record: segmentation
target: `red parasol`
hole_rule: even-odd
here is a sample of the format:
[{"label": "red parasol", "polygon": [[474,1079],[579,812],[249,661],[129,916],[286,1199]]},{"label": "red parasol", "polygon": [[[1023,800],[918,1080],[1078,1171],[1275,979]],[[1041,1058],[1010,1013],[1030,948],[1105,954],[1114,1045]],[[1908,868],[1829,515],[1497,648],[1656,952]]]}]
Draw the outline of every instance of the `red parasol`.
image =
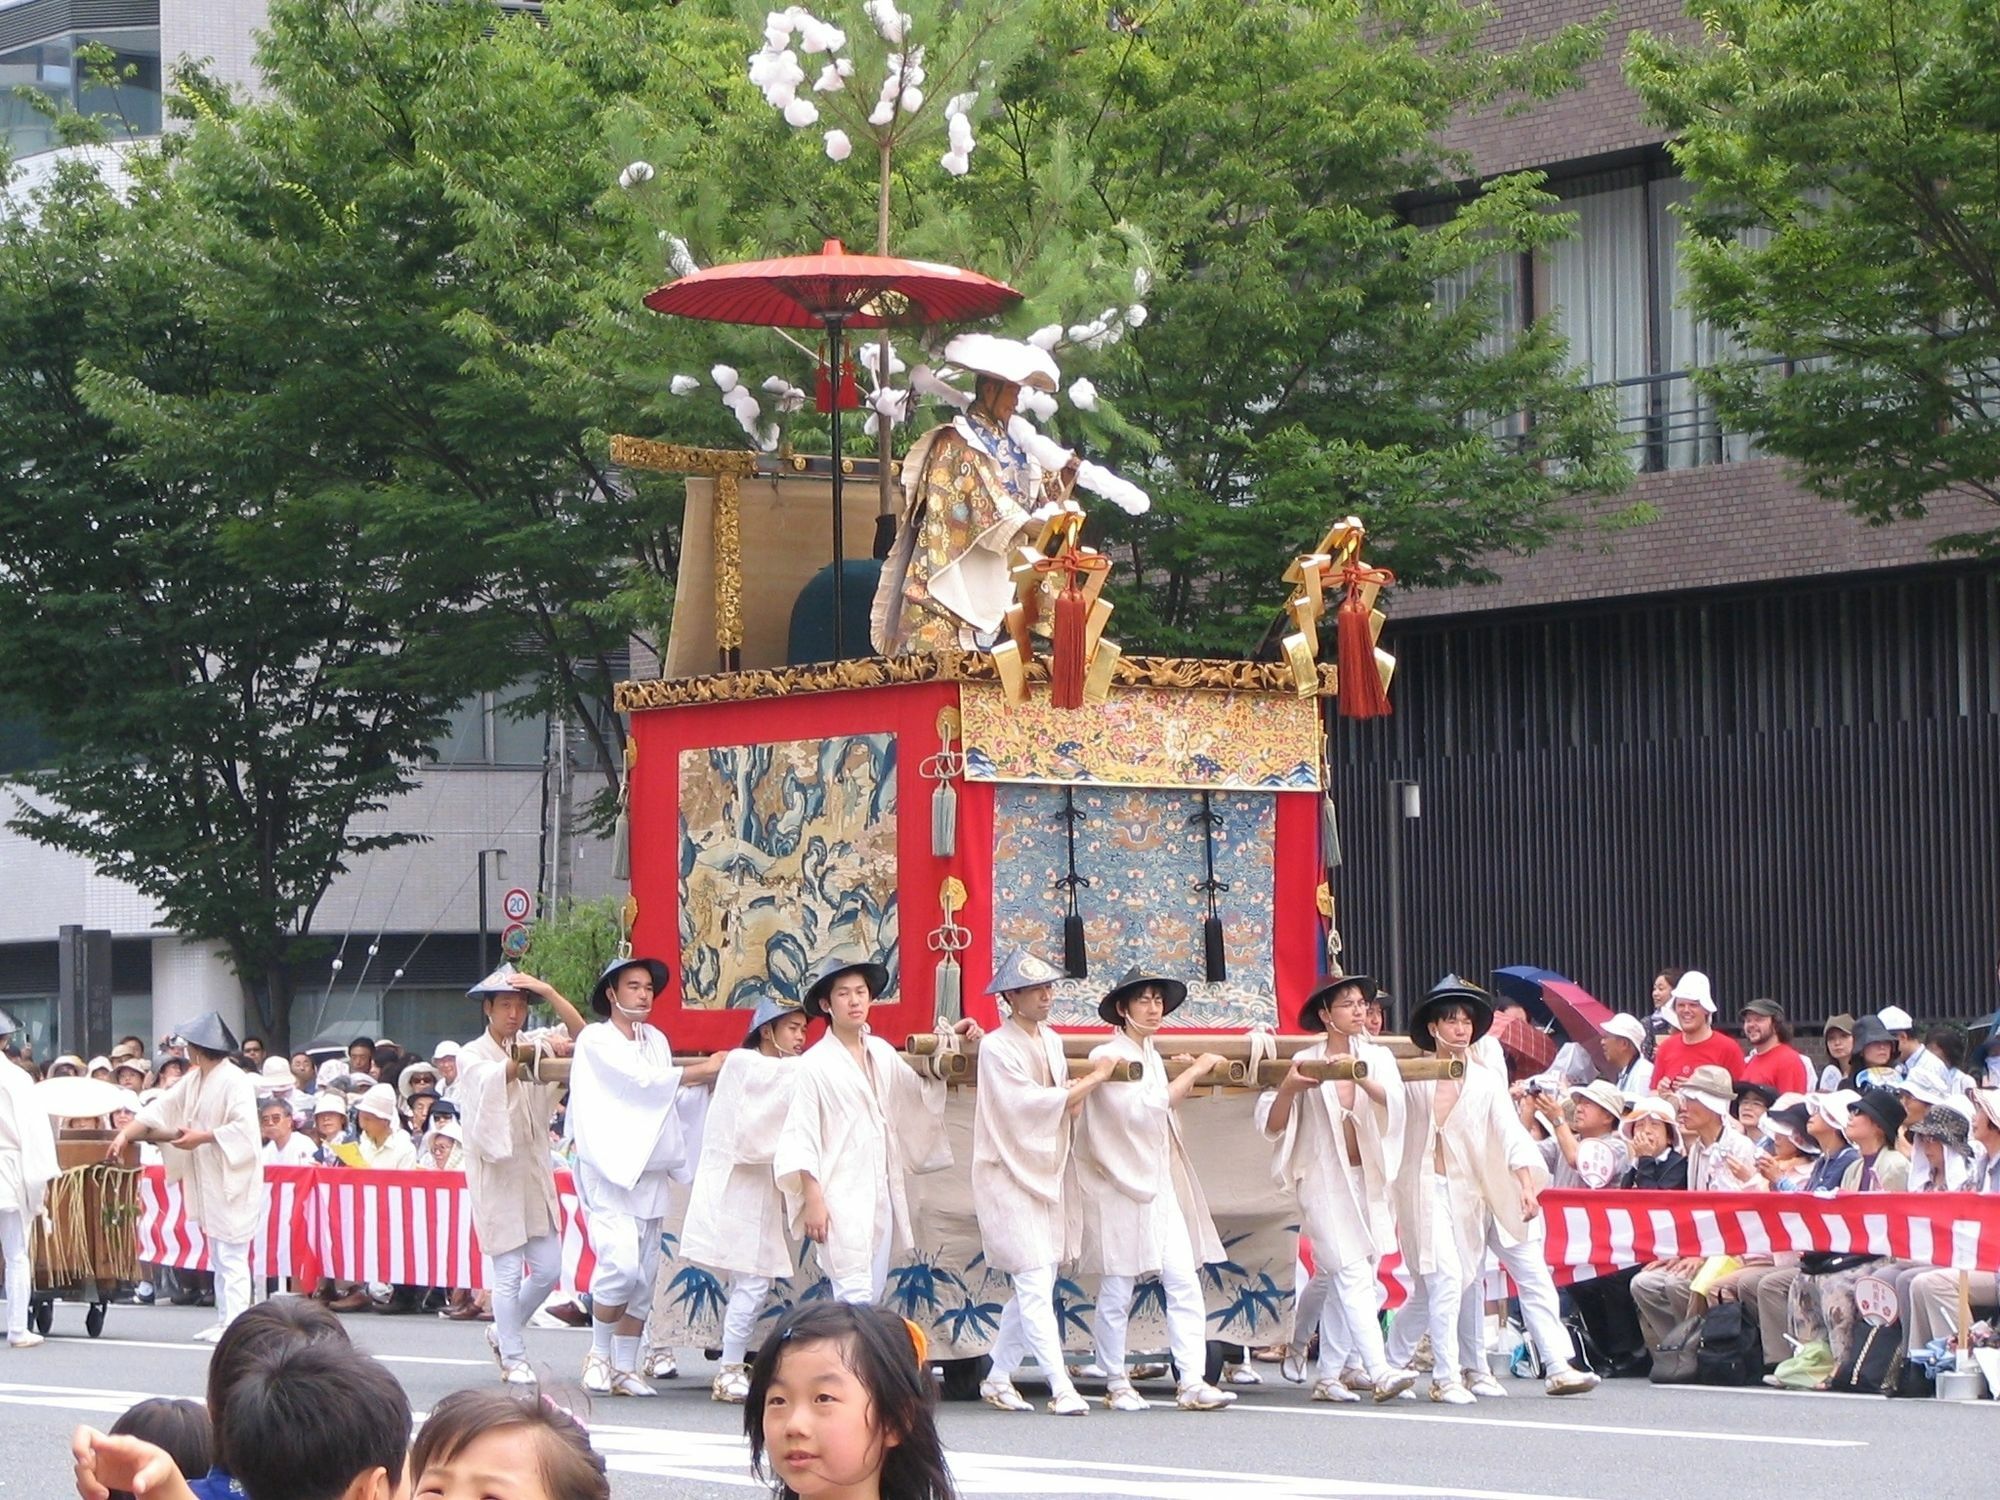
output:
[{"label": "red parasol", "polygon": [[[838,240],[828,239],[820,254],[709,267],[648,293],[643,303],[656,312],[714,321],[782,328],[825,327],[829,343],[829,364],[838,382],[844,329],[960,322],[991,316],[1022,300],[1022,294],[996,280],[959,268],[896,257],[849,254]],[[833,572],[834,655],[843,657],[844,561],[841,416],[837,399],[831,414],[834,567]]]},{"label": "red parasol", "polygon": [[1610,1066],[1603,1049],[1603,1027],[1613,1018],[1613,1012],[1579,985],[1565,979],[1549,978],[1539,982],[1543,997],[1567,1037],[1585,1048],[1600,1069],[1606,1069]]},{"label": "red parasol", "polygon": [[1511,1074],[1518,1068],[1526,1074],[1544,1070],[1553,1062],[1557,1048],[1555,1041],[1534,1026],[1522,1011],[1503,1009],[1497,1010],[1489,1034],[1499,1041],[1509,1060]]}]

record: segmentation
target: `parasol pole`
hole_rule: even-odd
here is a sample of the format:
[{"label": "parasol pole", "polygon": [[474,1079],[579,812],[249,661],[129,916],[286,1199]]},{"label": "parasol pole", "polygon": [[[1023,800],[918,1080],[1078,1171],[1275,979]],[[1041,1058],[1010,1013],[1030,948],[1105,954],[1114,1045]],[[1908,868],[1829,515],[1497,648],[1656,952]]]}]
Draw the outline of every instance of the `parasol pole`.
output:
[{"label": "parasol pole", "polygon": [[[875,556],[885,560],[893,547],[898,508],[892,498],[892,437],[888,418],[877,413],[878,513],[874,543],[871,549]],[[890,253],[891,165],[892,141],[884,137],[879,153],[876,254],[886,258]],[[889,337],[885,329],[879,339],[877,351],[878,388],[887,389],[890,376]]]},{"label": "parasol pole", "polygon": [[831,426],[833,589],[833,658],[838,661],[844,658],[844,521],[842,437],[841,421],[842,339],[844,311],[832,311],[825,314],[831,369]]}]

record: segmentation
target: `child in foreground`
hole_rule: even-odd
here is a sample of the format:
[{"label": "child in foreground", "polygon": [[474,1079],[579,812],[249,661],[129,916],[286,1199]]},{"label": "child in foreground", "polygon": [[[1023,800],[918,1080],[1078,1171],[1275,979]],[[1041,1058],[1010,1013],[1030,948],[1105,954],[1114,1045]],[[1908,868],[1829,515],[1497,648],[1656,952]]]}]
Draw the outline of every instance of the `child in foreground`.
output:
[{"label": "child in foreground", "polygon": [[787,1314],[765,1343],[750,1376],[744,1419],[755,1474],[770,1481],[779,1500],[957,1500],[934,1421],[934,1396],[921,1333],[889,1311],[870,1305],[815,1301]]},{"label": "child in foreground", "polygon": [[444,1398],[433,1409],[417,1437],[409,1462],[417,1500],[486,1500],[497,1495],[509,1500],[609,1500],[610,1490],[604,1459],[593,1449],[580,1422],[548,1400],[497,1391],[462,1390]]},{"label": "child in foreground", "polygon": [[[327,1342],[283,1349],[256,1362],[230,1393],[218,1429],[217,1458],[248,1500],[408,1500],[407,1461],[412,1417],[406,1395],[385,1366],[345,1345]],[[136,1437],[107,1435],[85,1427],[73,1437],[77,1491],[82,1500],[107,1500],[112,1491],[128,1492],[141,1500],[194,1500],[195,1493],[166,1449]]]}]

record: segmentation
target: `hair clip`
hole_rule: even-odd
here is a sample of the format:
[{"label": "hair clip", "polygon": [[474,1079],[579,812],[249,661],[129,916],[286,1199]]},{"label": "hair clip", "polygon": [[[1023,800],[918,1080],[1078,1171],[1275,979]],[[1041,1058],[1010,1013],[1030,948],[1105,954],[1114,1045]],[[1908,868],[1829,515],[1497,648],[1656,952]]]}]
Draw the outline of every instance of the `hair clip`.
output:
[{"label": "hair clip", "polygon": [[572,1423],[580,1430],[587,1434],[589,1430],[588,1425],[575,1411],[559,1403],[547,1394],[541,1394],[538,1399],[546,1412],[558,1415]]},{"label": "hair clip", "polygon": [[928,1337],[917,1323],[908,1319],[902,1319],[913,1347],[917,1365],[920,1371],[927,1367],[928,1359]]}]

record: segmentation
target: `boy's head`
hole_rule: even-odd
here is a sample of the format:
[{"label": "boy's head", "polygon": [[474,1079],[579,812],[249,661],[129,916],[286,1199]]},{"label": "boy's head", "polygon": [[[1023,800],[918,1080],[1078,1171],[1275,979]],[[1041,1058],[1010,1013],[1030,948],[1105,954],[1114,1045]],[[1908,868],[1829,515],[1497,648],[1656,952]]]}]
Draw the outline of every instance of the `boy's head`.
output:
[{"label": "boy's head", "polygon": [[[108,1430],[115,1436],[130,1436],[164,1449],[184,1477],[199,1478],[212,1468],[212,1432],[208,1411],[201,1402],[186,1399],[152,1398],[129,1407]],[[130,1492],[112,1490],[112,1500],[131,1500]]]},{"label": "boy's head", "polygon": [[592,1449],[587,1434],[572,1416],[552,1403],[489,1390],[460,1390],[437,1402],[415,1440],[410,1459],[411,1485],[442,1495],[485,1493],[497,1476],[537,1473],[543,1493],[555,1500],[609,1500],[610,1490],[604,1459]]},{"label": "boy's head", "polygon": [[349,1346],[324,1342],[285,1349],[259,1362],[252,1378],[239,1381],[228,1397],[219,1443],[219,1459],[250,1500],[405,1500],[409,1492],[406,1470],[413,1418],[406,1394],[385,1366]]}]

